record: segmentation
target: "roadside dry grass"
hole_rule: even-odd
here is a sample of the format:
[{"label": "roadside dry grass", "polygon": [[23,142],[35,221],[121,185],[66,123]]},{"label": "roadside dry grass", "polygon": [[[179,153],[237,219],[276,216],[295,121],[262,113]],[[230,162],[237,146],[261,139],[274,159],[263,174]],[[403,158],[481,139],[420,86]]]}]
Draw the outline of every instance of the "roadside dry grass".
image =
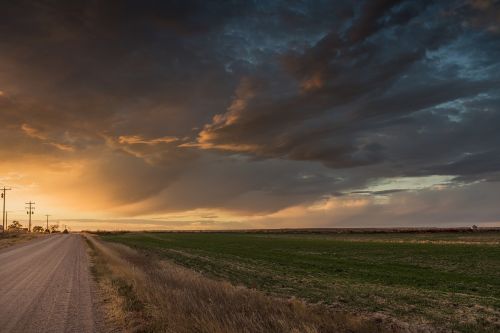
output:
[{"label": "roadside dry grass", "polygon": [[428,330],[412,329],[406,326],[387,322],[381,318],[368,318],[357,315],[333,311],[325,306],[308,304],[296,299],[282,299],[267,296],[260,292],[242,287],[234,286],[227,282],[212,280],[200,274],[167,261],[163,261],[146,252],[142,253],[122,245],[103,242],[93,235],[86,235],[87,241],[93,253],[94,272],[108,299],[106,310],[109,320],[114,320],[115,324],[121,326],[124,331],[135,332],[173,332],[177,333],[190,332],[243,332],[247,333],[260,332],[303,332],[307,333],[328,332],[423,332]]},{"label": "roadside dry grass", "polygon": [[29,241],[33,239],[46,236],[46,234],[36,233],[24,233],[6,232],[4,233],[0,232],[0,249],[8,247],[17,244]]},{"label": "roadside dry grass", "polygon": [[106,249],[96,243],[92,236],[83,234],[88,246],[88,252],[91,263],[91,271],[97,283],[97,302],[101,309],[106,328],[108,332],[142,332],[141,327],[143,318],[140,312],[137,313],[127,306],[127,302],[135,298],[135,293],[123,293],[127,290],[131,291],[132,287],[120,275],[119,270],[123,264],[122,260],[115,262],[118,257],[108,255]]}]

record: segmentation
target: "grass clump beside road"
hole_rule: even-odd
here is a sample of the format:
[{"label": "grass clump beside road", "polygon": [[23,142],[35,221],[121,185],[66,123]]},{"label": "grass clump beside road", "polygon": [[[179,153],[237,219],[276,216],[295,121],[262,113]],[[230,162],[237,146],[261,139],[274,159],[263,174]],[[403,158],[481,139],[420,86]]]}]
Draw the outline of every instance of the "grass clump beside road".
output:
[{"label": "grass clump beside road", "polygon": [[[332,332],[398,332],[400,328],[385,329],[380,321],[333,311],[321,305],[312,306],[296,299],[282,299],[267,296],[260,292],[243,287],[236,287],[227,282],[213,280],[193,271],[167,261],[159,260],[153,255],[133,250],[122,245],[103,242],[92,236],[88,236],[87,240],[92,252],[93,270],[110,303],[106,310],[122,326],[124,331],[143,332],[170,332],[175,333],[202,332],[247,332],[303,332],[307,333]],[[130,307],[126,304],[138,304],[138,306]]]},{"label": "grass clump beside road", "polygon": [[500,233],[422,234],[393,234],[305,235],[233,233],[123,233],[102,235],[103,239],[124,244],[147,251],[213,277],[264,291],[270,294],[297,298],[357,313],[380,313],[402,321],[464,332],[498,332],[500,328]]}]

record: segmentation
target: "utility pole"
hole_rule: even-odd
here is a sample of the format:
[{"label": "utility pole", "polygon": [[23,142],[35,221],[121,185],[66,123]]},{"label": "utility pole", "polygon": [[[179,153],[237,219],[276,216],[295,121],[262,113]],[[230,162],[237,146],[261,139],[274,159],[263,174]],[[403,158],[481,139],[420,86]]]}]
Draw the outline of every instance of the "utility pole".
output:
[{"label": "utility pole", "polygon": [[48,224],[49,216],[52,216],[48,214],[44,215],[46,216],[46,230],[49,230]]},{"label": "utility pole", "polygon": [[29,206],[26,207],[27,211],[27,213],[29,216],[29,226],[28,231],[31,232],[31,218],[34,213],[34,206],[35,202],[31,202],[31,201],[25,204]]},{"label": "utility pole", "polygon": [[5,232],[6,226],[6,216],[5,207],[6,195],[6,191],[11,190],[11,188],[7,188],[4,186],[0,191],[2,191],[1,198],[3,198],[3,213],[2,218],[3,224],[3,232]]}]

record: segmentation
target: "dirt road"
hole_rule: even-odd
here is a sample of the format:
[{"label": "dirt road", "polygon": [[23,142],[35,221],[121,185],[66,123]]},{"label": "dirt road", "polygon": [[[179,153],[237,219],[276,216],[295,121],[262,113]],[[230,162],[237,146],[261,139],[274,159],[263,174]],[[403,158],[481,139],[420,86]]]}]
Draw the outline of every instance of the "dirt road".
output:
[{"label": "dirt road", "polygon": [[101,331],[97,314],[94,304],[93,288],[84,241],[81,236],[75,234],[63,235],[52,235],[23,244],[14,246],[0,251],[0,330],[2,332],[97,332]]}]

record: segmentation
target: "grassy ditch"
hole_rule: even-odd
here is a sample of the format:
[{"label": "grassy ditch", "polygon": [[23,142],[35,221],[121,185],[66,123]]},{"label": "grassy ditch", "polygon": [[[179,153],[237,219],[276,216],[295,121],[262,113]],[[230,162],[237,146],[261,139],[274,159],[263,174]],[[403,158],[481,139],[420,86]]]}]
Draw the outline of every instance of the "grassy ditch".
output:
[{"label": "grassy ditch", "polygon": [[130,271],[127,266],[127,262],[121,259],[118,253],[103,245],[97,240],[93,236],[85,235],[85,239],[88,246],[91,263],[91,271],[98,284],[104,310],[104,316],[110,331],[123,332],[148,332],[147,325],[147,317],[144,309],[144,305],[139,299],[132,283],[138,279],[134,275],[134,271]]}]

